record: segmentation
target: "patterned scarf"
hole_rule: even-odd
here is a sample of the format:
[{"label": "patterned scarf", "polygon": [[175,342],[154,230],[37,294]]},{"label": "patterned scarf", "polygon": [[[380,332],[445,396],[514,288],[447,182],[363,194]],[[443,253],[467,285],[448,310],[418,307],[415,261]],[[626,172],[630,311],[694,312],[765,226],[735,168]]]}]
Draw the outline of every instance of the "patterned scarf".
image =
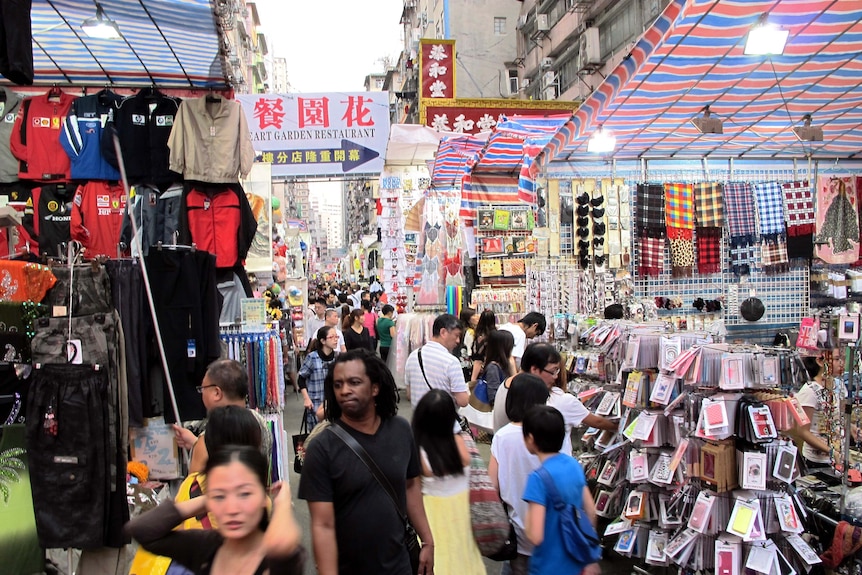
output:
[{"label": "patterned scarf", "polygon": [[787,271],[789,260],[787,246],[785,238],[779,237],[775,239],[763,238],[760,245],[761,253],[761,263],[763,268],[766,273],[778,273]]},{"label": "patterned scarf", "polygon": [[728,222],[730,238],[748,237],[750,243],[753,243],[756,229],[754,197],[750,185],[746,183],[728,183],[724,187],[725,210]]},{"label": "patterned scarf", "polygon": [[722,232],[721,228],[714,227],[702,228],[698,227],[696,234],[697,254],[697,269],[700,274],[721,273],[721,238]]},{"label": "patterned scarf", "polygon": [[664,238],[666,224],[665,219],[664,187],[660,184],[638,184],[637,188],[635,221],[638,237]]},{"label": "patterned scarf", "polygon": [[858,200],[856,186],[856,178],[852,176],[834,177],[822,176],[818,178],[817,193],[816,232],[816,255],[825,262],[831,264],[846,264],[855,262],[859,256],[860,225],[857,208]]},{"label": "patterned scarf", "polygon": [[638,242],[638,246],[640,259],[639,266],[639,275],[644,276],[656,276],[660,275],[664,268],[664,239],[660,238],[646,237],[642,237]]},{"label": "patterned scarf", "polygon": [[777,239],[785,234],[785,225],[783,191],[782,186],[776,182],[756,183],[754,188],[757,206],[759,233],[762,239]]},{"label": "patterned scarf", "polygon": [[783,184],[785,215],[785,220],[788,236],[794,236],[813,235],[815,226],[815,214],[813,193],[808,181],[798,181]]},{"label": "patterned scarf", "polygon": [[694,227],[694,214],[693,185],[684,183],[665,183],[664,187],[665,199],[665,222],[669,233],[673,228],[676,238],[691,240]]},{"label": "patterned scarf", "polygon": [[692,230],[668,227],[668,233],[669,251],[672,269],[672,275],[675,277],[687,277],[692,275],[695,263],[694,242],[692,235]]},{"label": "patterned scarf", "polygon": [[750,274],[751,269],[750,265],[754,257],[753,244],[747,241],[738,241],[731,239],[731,246],[730,250],[731,258],[731,267],[734,274],[738,276]]},{"label": "patterned scarf", "polygon": [[724,225],[724,209],[722,197],[723,187],[720,183],[699,183],[694,185],[694,191],[696,215],[696,223],[698,228],[722,228]]}]

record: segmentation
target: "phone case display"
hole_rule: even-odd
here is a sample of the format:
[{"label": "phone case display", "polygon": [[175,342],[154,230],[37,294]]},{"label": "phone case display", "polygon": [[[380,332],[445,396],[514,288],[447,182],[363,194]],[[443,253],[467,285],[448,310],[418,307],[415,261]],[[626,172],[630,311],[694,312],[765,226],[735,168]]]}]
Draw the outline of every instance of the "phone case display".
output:
[{"label": "phone case display", "polygon": [[481,278],[522,278],[526,276],[526,270],[531,257],[536,253],[536,240],[531,233],[535,226],[534,214],[531,209],[508,207],[491,207],[479,209],[477,213],[478,229],[476,240],[479,274]]},{"label": "phone case display", "polygon": [[68,181],[70,177],[70,160],[60,144],[60,134],[64,120],[68,115],[74,101],[75,97],[59,90],[53,89],[45,94],[26,98],[21,102],[10,140],[12,153],[20,162],[18,175],[20,179],[33,180],[44,182]]},{"label": "phone case display", "polygon": [[598,515],[612,520],[604,535],[617,537],[613,545],[616,552],[655,565],[676,565],[688,570],[742,575],[747,567],[766,574],[786,566],[802,572],[819,560],[811,545],[797,536],[806,529],[806,510],[792,483],[800,474],[795,444],[779,437],[779,431],[793,428],[802,418],[788,391],[806,380],[795,352],[698,341],[697,334],[666,334],[642,327],[626,326],[615,336],[601,336],[594,327],[588,341],[605,341],[607,381],[598,392],[581,396],[587,407],[608,417],[620,416],[619,432],[588,431],[584,440],[599,453],[587,463],[587,474],[597,478],[594,494]]}]

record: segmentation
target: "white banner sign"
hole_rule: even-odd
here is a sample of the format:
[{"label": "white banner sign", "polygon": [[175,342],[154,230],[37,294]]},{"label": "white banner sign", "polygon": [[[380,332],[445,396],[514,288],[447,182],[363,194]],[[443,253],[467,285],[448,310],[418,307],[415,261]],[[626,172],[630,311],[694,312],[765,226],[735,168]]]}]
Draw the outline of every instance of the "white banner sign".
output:
[{"label": "white banner sign", "polygon": [[359,92],[351,93],[273,94],[238,95],[237,100],[242,104],[248,123],[252,142],[259,161],[272,163],[272,176],[303,176],[378,173],[382,171],[389,132],[389,95],[385,92]]}]

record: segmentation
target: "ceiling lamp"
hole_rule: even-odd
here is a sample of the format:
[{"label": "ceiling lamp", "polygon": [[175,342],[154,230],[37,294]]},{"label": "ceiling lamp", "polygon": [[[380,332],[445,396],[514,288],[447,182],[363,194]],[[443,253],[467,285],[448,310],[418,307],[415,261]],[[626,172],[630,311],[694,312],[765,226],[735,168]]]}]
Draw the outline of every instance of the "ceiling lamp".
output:
[{"label": "ceiling lamp", "polygon": [[92,38],[113,40],[111,39],[121,39],[122,37],[117,23],[106,16],[100,4],[96,3],[97,10],[95,17],[87,19],[81,24],[81,28],[88,37]]},{"label": "ceiling lamp", "polygon": [[756,24],[750,29],[747,35],[744,48],[744,54],[757,56],[764,55],[782,55],[789,35],[789,31],[782,29],[775,25],[766,22],[767,15],[763,14]]},{"label": "ceiling lamp", "polygon": [[605,129],[600,125],[590,138],[588,142],[588,152],[600,154],[613,152],[616,145],[616,138],[610,131]]},{"label": "ceiling lamp", "polygon": [[812,118],[810,114],[806,114],[803,118],[803,126],[799,126],[793,127],[793,132],[800,141],[823,141],[823,128],[811,125]]},{"label": "ceiling lamp", "polygon": [[723,123],[721,119],[711,116],[710,108],[708,104],[703,110],[703,116],[692,118],[691,122],[701,134],[723,134]]}]

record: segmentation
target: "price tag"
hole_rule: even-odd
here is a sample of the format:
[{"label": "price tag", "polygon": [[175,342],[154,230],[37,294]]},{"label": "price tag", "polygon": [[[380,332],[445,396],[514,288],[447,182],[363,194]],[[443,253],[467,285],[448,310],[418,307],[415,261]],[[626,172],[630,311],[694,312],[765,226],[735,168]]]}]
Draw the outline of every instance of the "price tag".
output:
[{"label": "price tag", "polygon": [[190,338],[187,342],[187,357],[192,358],[196,358],[196,341]]},{"label": "price tag", "polygon": [[67,359],[68,363],[79,365],[83,363],[82,344],[80,339],[75,339],[73,340],[69,340],[67,344]]}]

